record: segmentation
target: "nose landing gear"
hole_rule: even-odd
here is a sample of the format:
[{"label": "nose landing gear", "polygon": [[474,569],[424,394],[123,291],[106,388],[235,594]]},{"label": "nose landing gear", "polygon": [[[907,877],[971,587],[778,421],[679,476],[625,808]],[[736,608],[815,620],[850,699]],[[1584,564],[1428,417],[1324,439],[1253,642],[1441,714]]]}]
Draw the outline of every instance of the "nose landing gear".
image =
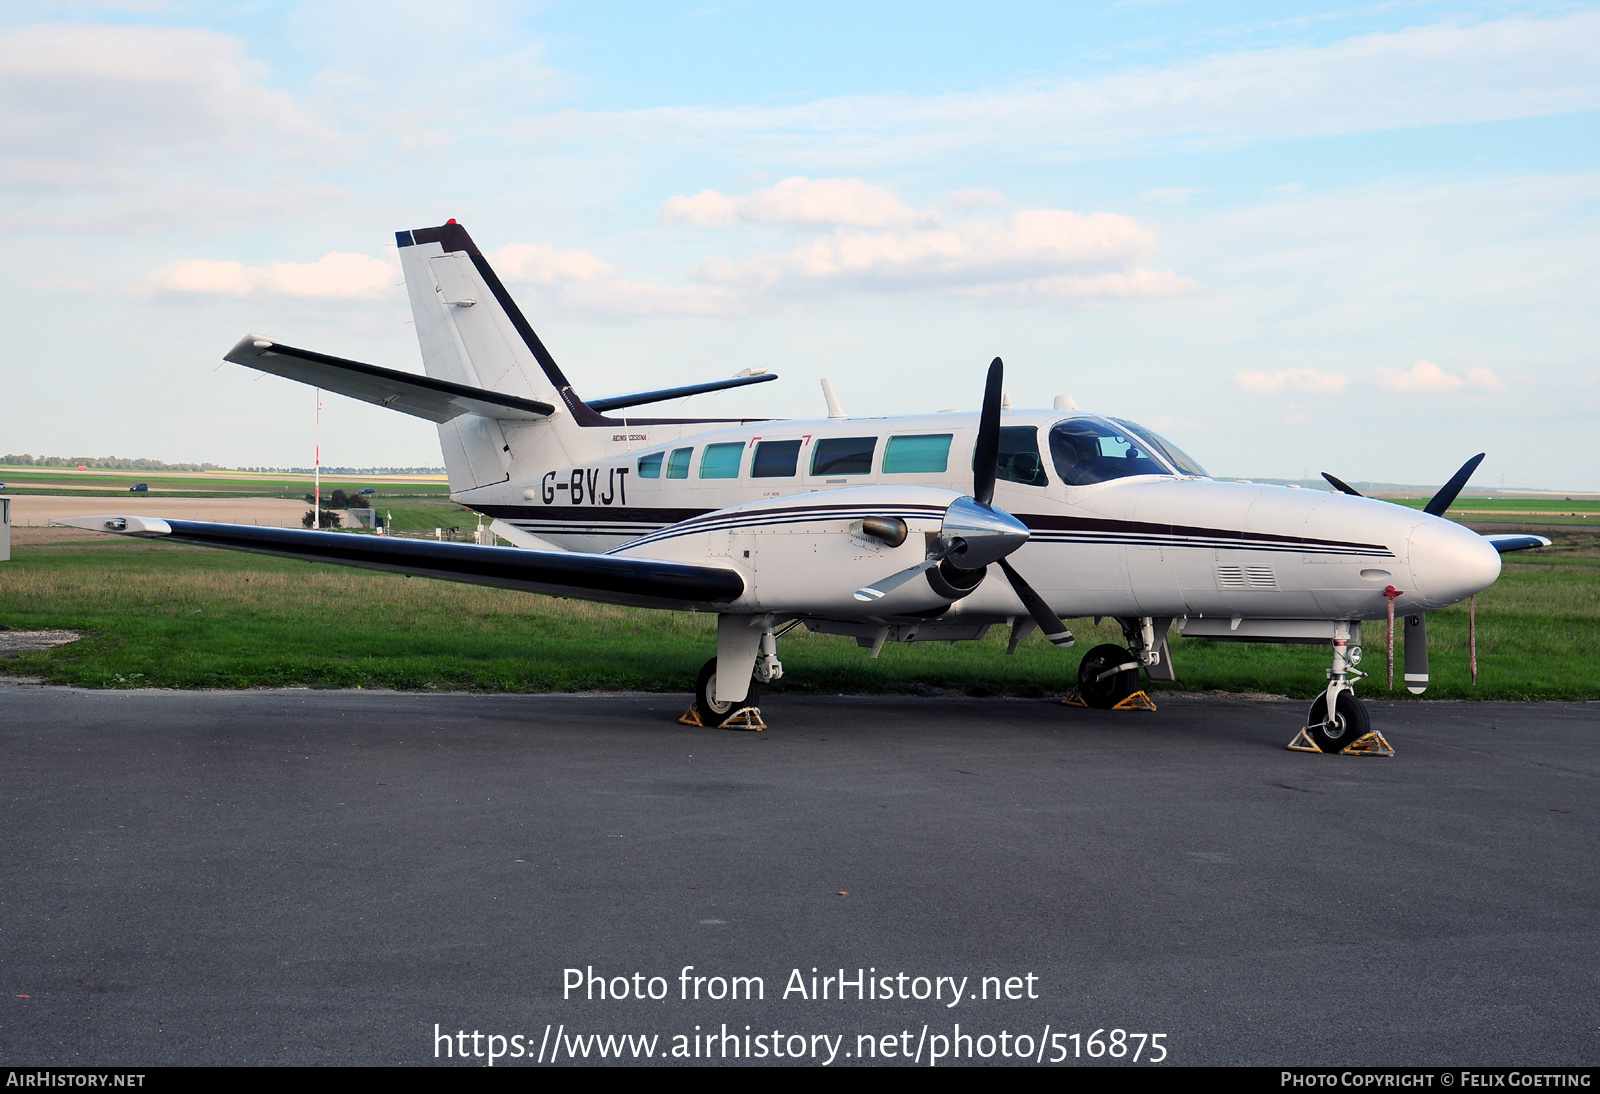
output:
[{"label": "nose landing gear", "polygon": [[1354,666],[1360,661],[1359,647],[1350,648],[1350,625],[1342,623],[1336,626],[1333,640],[1332,665],[1328,672],[1329,683],[1326,691],[1313,702],[1308,717],[1308,723],[1288,746],[1292,750],[1324,753],[1394,755],[1393,749],[1381,735],[1371,729],[1370,716],[1365,705],[1353,693],[1353,680],[1366,676]]}]

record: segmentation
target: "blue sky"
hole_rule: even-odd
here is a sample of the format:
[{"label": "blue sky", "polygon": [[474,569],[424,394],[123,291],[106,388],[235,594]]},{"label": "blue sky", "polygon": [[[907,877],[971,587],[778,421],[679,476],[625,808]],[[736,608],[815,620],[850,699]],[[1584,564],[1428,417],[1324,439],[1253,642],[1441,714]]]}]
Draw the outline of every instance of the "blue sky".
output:
[{"label": "blue sky", "polygon": [[[987,359],[1004,355],[1014,403],[1049,406],[1054,395],[1157,426],[1219,474],[1440,482],[1471,453],[1489,451],[1478,484],[1600,490],[1600,355],[1593,316],[1600,276],[1600,12],[1594,4],[1271,4],[1131,3],[1032,5],[724,5],[123,3],[8,7],[0,20],[0,182],[8,212],[4,450],[279,465],[309,462],[312,395],[296,385],[217,362],[246,331],[392,367],[420,368],[390,243],[394,230],[460,218],[493,261],[583,394],[602,395],[771,367],[779,383],[689,401],[685,412],[781,416],[821,414],[818,378],[830,377],[850,413],[879,415],[975,405]],[[437,464],[437,440],[427,424],[330,396],[324,411],[324,461],[352,465]]]}]

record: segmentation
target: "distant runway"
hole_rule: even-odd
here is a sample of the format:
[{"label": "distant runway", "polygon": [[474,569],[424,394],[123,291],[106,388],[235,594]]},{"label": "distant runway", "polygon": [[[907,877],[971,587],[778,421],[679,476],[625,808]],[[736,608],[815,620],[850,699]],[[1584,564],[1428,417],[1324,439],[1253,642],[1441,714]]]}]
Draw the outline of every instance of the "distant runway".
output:
[{"label": "distant runway", "polygon": [[43,526],[54,520],[68,517],[104,514],[132,514],[218,522],[297,527],[309,506],[305,501],[281,498],[209,498],[153,497],[128,494],[104,494],[88,496],[63,496],[18,494],[12,496],[12,521],[15,526]]},{"label": "distant runway", "polygon": [[[1082,711],[1043,701],[782,696],[767,701],[764,734],[678,726],[686,696],[415,695],[356,691],[96,692],[4,685],[0,698],[0,1054],[9,1064],[390,1063],[481,1063],[498,1046],[501,1066],[585,1051],[752,1052],[759,1062],[927,1062],[965,1050],[991,1062],[1129,1063],[1135,1044],[1176,1064],[1594,1064],[1600,1056],[1600,704],[1372,703],[1397,759],[1328,757],[1285,752],[1303,705],[1164,696],[1157,714]],[[761,996],[731,1000],[735,976]]]}]

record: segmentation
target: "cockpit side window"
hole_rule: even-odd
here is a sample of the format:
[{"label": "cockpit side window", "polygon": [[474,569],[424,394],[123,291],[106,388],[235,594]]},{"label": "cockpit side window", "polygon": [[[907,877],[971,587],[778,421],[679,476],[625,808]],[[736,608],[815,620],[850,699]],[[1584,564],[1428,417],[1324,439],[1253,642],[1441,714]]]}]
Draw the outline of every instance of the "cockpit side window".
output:
[{"label": "cockpit side window", "polygon": [[1037,426],[1008,426],[1001,428],[996,476],[998,480],[1014,482],[1032,486],[1043,487],[1048,485],[1048,480],[1038,446]]},{"label": "cockpit side window", "polygon": [[1142,475],[1170,475],[1172,471],[1151,454],[1151,446],[1127,429],[1094,418],[1078,418],[1059,423],[1051,429],[1049,439],[1052,461],[1062,481],[1068,485],[1083,486],[1118,478]]}]

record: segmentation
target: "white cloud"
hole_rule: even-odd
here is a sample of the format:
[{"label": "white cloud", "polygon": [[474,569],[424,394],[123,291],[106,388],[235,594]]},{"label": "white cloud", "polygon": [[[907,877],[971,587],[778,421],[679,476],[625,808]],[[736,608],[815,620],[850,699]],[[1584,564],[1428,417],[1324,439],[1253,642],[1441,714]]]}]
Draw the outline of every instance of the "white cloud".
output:
[{"label": "white cloud", "polygon": [[251,159],[329,145],[340,138],[332,129],[300,108],[288,93],[263,86],[266,68],[243,57],[240,41],[225,35],[185,28],[48,24],[0,31],[0,134],[0,182],[28,192],[58,195],[61,190],[105,191],[125,188],[170,165],[176,155],[188,162],[222,163],[241,156]]},{"label": "white cloud", "polygon": [[542,244],[508,244],[489,256],[494,269],[503,278],[528,283],[550,286],[575,283],[606,281],[616,278],[615,268],[589,252],[581,250],[560,251]]},{"label": "white cloud", "polygon": [[292,263],[276,262],[251,268],[237,261],[195,260],[180,261],[156,270],[137,287],[137,291],[234,297],[255,295],[343,300],[371,300],[397,291],[395,287],[399,272],[395,264],[363,254],[334,252],[313,263]]},{"label": "white cloud", "polygon": [[928,215],[903,204],[889,189],[854,178],[809,179],[799,176],[788,178],[767,189],[749,195],[737,196],[706,190],[692,196],[673,196],[661,206],[657,214],[666,225],[684,221],[699,226],[725,226],[737,224],[779,224],[876,228],[914,224],[928,219]]},{"label": "white cloud", "polygon": [[968,211],[987,208],[1005,209],[1010,207],[1011,203],[1004,195],[994,190],[977,188],[954,191],[946,195],[940,204],[961,211]]},{"label": "white cloud", "polygon": [[873,233],[843,229],[782,254],[761,254],[741,260],[712,257],[701,263],[696,276],[710,284],[767,288],[829,282],[880,288],[948,288],[970,292],[1121,296],[1163,294],[1188,285],[1174,275],[1153,272],[1140,265],[1154,257],[1158,241],[1154,230],[1129,217],[1104,212],[1085,214],[1055,209],[1021,210],[1003,219],[977,219]]},{"label": "white cloud", "polygon": [[[1171,272],[1146,267],[1157,251],[1157,232],[1131,217],[1103,212],[1084,214],[1056,209],[1023,209],[1005,217],[943,222],[936,211],[917,212],[888,190],[852,179],[830,180],[791,179],[751,195],[736,196],[707,191],[693,197],[677,197],[662,205],[663,220],[700,224],[783,223],[812,228],[831,223],[835,230],[786,252],[707,257],[694,268],[690,285],[673,285],[627,280],[613,265],[585,250],[564,251],[540,244],[512,244],[490,257],[503,278],[553,291],[564,305],[612,315],[677,314],[719,315],[742,314],[774,305],[785,298],[869,289],[887,292],[937,292],[969,297],[1083,301],[1167,296],[1192,290],[1196,283]],[[859,223],[912,220],[913,224],[879,232],[863,231]],[[1001,195],[985,192],[972,208],[1007,204]]]},{"label": "white cloud", "polygon": [[1343,374],[1323,372],[1313,368],[1303,367],[1276,370],[1272,372],[1260,372],[1240,371],[1233,376],[1234,384],[1246,390],[1261,393],[1295,392],[1306,394],[1339,394],[1344,392],[1349,384],[1349,378]]},{"label": "white cloud", "polygon": [[1507,385],[1502,381],[1489,369],[1480,367],[1469,370],[1467,374],[1467,384],[1478,386],[1493,390],[1506,390]]},{"label": "white cloud", "polygon": [[1488,368],[1479,367],[1470,370],[1465,378],[1446,372],[1436,364],[1425,360],[1416,362],[1409,371],[1381,367],[1367,376],[1368,382],[1389,391],[1405,393],[1441,393],[1455,391],[1469,385],[1495,390],[1504,390],[1506,385]]},{"label": "white cloud", "polygon": [[750,299],[718,286],[704,285],[677,286],[630,281],[620,276],[614,267],[586,250],[561,250],[541,244],[508,244],[488,256],[493,269],[507,282],[535,287],[551,295],[562,307],[615,318],[631,318],[652,315],[699,315],[710,316],[740,314],[749,309]]},{"label": "white cloud", "polygon": [[527,117],[519,128],[525,137],[540,142],[664,144],[680,148],[719,146],[747,159],[840,167],[944,161],[977,148],[1012,147],[1037,160],[1078,160],[1235,146],[1255,141],[1357,133],[1586,111],[1600,107],[1600,12],[1582,12],[1551,18],[1512,18],[1469,24],[1449,22],[1351,38],[1321,46],[1293,46],[1222,53],[1167,67],[1144,69],[1085,80],[1036,81],[994,91],[926,96],[900,94],[840,97],[780,108],[660,108],[622,112],[565,111]]}]

